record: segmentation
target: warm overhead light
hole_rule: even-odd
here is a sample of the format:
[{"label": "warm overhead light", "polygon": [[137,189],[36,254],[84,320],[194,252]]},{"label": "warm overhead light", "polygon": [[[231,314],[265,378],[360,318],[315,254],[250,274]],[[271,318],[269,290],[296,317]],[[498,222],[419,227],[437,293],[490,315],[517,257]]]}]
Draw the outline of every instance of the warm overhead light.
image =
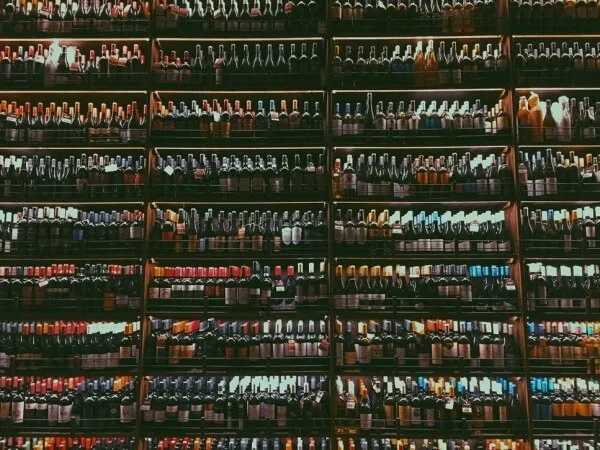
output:
[{"label": "warm overhead light", "polygon": [[286,150],[324,150],[325,146],[305,147],[289,146],[281,147],[283,146],[271,147],[264,146],[254,147],[225,147],[227,146],[212,147],[208,146],[202,147],[194,146],[196,147],[167,147],[162,146],[158,147],[153,147],[157,150],[172,150],[183,151],[200,150],[223,151],[237,150],[242,151],[255,150],[266,151],[273,151],[285,149]]},{"label": "warm overhead light", "polygon": [[403,41],[407,40],[411,41],[416,40],[432,40],[439,41],[457,39],[455,40],[463,39],[461,40],[470,39],[500,39],[502,35],[456,35],[442,36],[439,35],[435,36],[370,36],[366,37],[356,36],[347,36],[349,37],[337,36],[333,37],[333,41],[347,41],[352,40],[361,41],[374,40]]},{"label": "warm overhead light", "polygon": [[136,95],[147,94],[148,91],[140,90],[101,90],[84,90],[86,89],[78,90],[44,90],[43,88],[38,90],[0,90],[0,94],[80,94],[84,95],[91,94],[127,94]]},{"label": "warm overhead light", "polygon": [[[4,42],[32,42],[41,43],[46,41],[50,41],[58,45],[65,42],[106,42],[107,38],[88,37],[82,36],[78,37],[74,36],[70,37],[52,38],[45,38],[42,36],[39,38],[2,38],[1,41]],[[117,41],[121,42],[126,41],[138,41],[149,42],[150,39],[147,37],[138,37],[140,38],[133,37],[129,38],[125,37],[113,37],[111,34],[110,39],[112,41]]]},{"label": "warm overhead light", "polygon": [[[564,91],[568,92],[571,91],[575,91],[600,90],[600,86],[596,87],[572,87],[517,87],[514,89],[518,92],[523,91]],[[574,71],[574,75],[578,74]]]},{"label": "warm overhead light", "polygon": [[444,92],[493,92],[505,89],[504,87],[497,87],[493,88],[463,88],[459,89],[453,88],[427,89],[421,89],[417,88],[413,89],[346,89],[333,90],[331,94],[341,93],[339,94],[348,93],[382,93],[389,92],[393,93],[395,92],[399,93],[406,92],[408,93],[413,92],[431,92],[435,93]]},{"label": "warm overhead light", "polygon": [[[300,41],[318,41],[324,39],[321,37],[299,37],[295,38],[291,37],[283,37],[279,38],[273,37],[261,37],[259,35],[254,38],[250,37],[243,38],[237,37],[228,37],[224,39],[228,42],[235,42],[242,41],[246,42],[251,41],[262,41],[269,42],[278,41],[276,42],[285,41],[297,42]],[[195,38],[191,37],[183,38],[169,38],[161,37],[156,40],[171,42],[212,42],[223,41],[224,38],[215,37],[213,38]]]},{"label": "warm overhead light", "polygon": [[325,90],[258,90],[254,91],[244,90],[237,90],[233,89],[231,90],[188,90],[184,91],[176,90],[159,90],[154,92],[157,94],[195,94],[193,93],[202,94],[217,94],[221,95],[229,93],[236,94],[289,94],[296,93],[319,94],[323,94]]},{"label": "warm overhead light", "polygon": [[528,35],[513,35],[513,38],[520,39],[555,39],[562,38],[560,39],[570,40],[580,38],[600,38],[600,34],[578,34],[574,35],[568,34],[532,34]]},{"label": "warm overhead light", "polygon": [[[477,146],[473,145],[449,145],[447,146],[427,146],[427,149],[437,150],[460,149],[490,149],[497,148],[508,149],[510,146],[502,145],[481,145]],[[421,150],[424,148],[422,147],[406,146],[371,146],[357,147],[348,145],[350,146],[333,146],[334,150],[343,149],[354,150],[352,149],[362,150],[366,148],[377,150],[404,150],[408,149]]]}]

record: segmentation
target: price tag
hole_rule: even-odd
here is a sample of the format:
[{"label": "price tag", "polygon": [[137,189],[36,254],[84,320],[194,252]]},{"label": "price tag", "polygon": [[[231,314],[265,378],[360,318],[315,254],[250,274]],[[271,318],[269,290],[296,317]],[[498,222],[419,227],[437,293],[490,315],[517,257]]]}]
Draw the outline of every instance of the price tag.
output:
[{"label": "price tag", "polygon": [[118,166],[115,164],[110,164],[106,166],[105,166],[104,170],[106,173],[110,173],[115,172],[118,170]]},{"label": "price tag", "polygon": [[45,278],[38,280],[38,286],[40,287],[44,287],[48,285],[49,284],[49,280]]},{"label": "price tag", "polygon": [[167,175],[171,176],[173,174],[174,170],[172,166],[166,166],[163,170]]}]

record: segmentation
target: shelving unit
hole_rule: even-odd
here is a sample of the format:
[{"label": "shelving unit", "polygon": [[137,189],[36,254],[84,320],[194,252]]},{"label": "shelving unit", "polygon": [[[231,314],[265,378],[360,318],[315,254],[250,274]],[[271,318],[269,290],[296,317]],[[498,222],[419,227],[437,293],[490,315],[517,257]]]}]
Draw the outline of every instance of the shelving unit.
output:
[{"label": "shelving unit", "polygon": [[[0,264],[105,261],[141,264],[145,271],[140,308],[114,312],[88,311],[80,303],[51,313],[25,310],[11,303],[0,304],[4,320],[67,318],[122,320],[141,317],[141,355],[149,332],[149,318],[317,319],[328,318],[329,343],[334,343],[336,320],[376,318],[412,319],[443,318],[495,320],[512,320],[522,352],[527,354],[527,320],[564,320],[564,312],[527,309],[526,298],[526,263],[536,261],[599,263],[600,253],[538,254],[524,247],[521,235],[521,209],[525,206],[584,205],[592,201],[589,191],[553,198],[530,198],[518,185],[518,151],[544,149],[546,144],[525,141],[517,126],[518,98],[530,92],[532,80],[515,71],[516,43],[544,40],[600,39],[600,34],[581,34],[570,24],[542,21],[534,26],[514,11],[519,6],[504,0],[497,1],[497,22],[483,24],[473,33],[458,32],[437,19],[410,19],[386,22],[384,28],[376,21],[336,21],[331,18],[330,5],[321,0],[322,15],[316,26],[251,33],[245,29],[208,31],[194,21],[178,26],[160,10],[159,2],[150,7],[152,19],[123,24],[118,30],[93,23],[90,29],[56,28],[41,31],[33,22],[16,34],[0,24],[0,35],[10,44],[48,42],[55,38],[87,49],[90,43],[113,42],[139,43],[147,56],[145,73],[137,73],[112,90],[84,84],[29,88],[25,84],[0,82],[0,97],[21,102],[54,101],[58,99],[105,102],[135,99],[148,105],[150,112],[137,142],[108,144],[90,142],[87,135],[72,139],[61,134],[42,143],[32,142],[24,134],[14,141],[0,141],[0,156],[12,152],[34,154],[43,145],[45,154],[65,155],[80,148],[101,152],[127,151],[147,155],[144,185],[128,203],[106,198],[66,198],[39,191],[35,197],[0,201],[0,208],[19,208],[25,203],[40,205],[78,205],[83,208],[122,207],[143,208],[146,217],[144,241],[124,255],[118,243],[107,251],[74,257],[65,252],[57,255],[1,255]],[[351,436],[403,438],[471,437],[523,439],[531,450],[534,439],[549,436],[600,440],[600,420],[568,422],[573,427],[556,429],[557,423],[533,421],[529,380],[536,376],[588,376],[585,367],[544,367],[525,356],[516,367],[467,368],[461,360],[454,367],[423,367],[413,363],[402,367],[337,367],[332,344],[329,358],[311,358],[307,361],[251,361],[240,368],[235,362],[205,358],[189,367],[152,365],[141,356],[139,365],[89,372],[78,367],[65,370],[49,367],[39,369],[34,374],[136,375],[139,381],[137,423],[125,430],[57,428],[40,430],[8,425],[0,434],[61,436],[106,433],[135,437],[142,450],[144,437],[166,435],[239,436],[243,433],[267,436],[316,433],[329,438],[330,449],[335,449],[336,439]],[[211,428],[158,426],[142,422],[141,400],[146,377],[161,375],[232,375],[241,373],[252,375],[318,374],[328,375],[332,417],[313,429],[301,429],[302,423],[285,429],[250,429],[242,431]],[[386,427],[380,423],[367,433],[335,416],[335,376],[350,377],[375,374],[385,375],[470,376],[499,376],[515,378],[525,417],[502,427],[474,431],[467,421],[448,424],[448,429]],[[337,310],[333,300],[334,267],[339,263],[396,262],[415,264],[449,262],[509,264],[518,288],[518,302],[516,310],[482,312],[458,305],[410,310],[398,304],[384,310]],[[438,207],[441,203],[448,208],[497,206],[504,209],[514,241],[512,251],[505,254],[421,254],[385,255],[366,253],[346,254],[335,247],[334,236],[334,211],[345,206],[395,207],[399,208]],[[300,205],[324,209],[330,235],[320,254],[289,253],[276,256],[230,254],[201,256],[159,250],[150,238],[155,207],[219,206],[243,209],[251,203],[262,209]],[[325,261],[330,286],[327,304],[292,312],[271,308],[235,310],[207,304],[176,308],[148,303],[148,288],[155,265],[204,264],[253,261]],[[331,176],[334,158],[360,150],[378,149],[400,156],[411,150],[438,154],[492,152],[505,155],[513,182],[500,196],[456,196],[437,193],[397,201],[333,198]],[[193,192],[185,184],[177,195],[152,184],[154,155],[181,153],[277,153],[284,151],[303,154],[324,152],[328,180],[326,192],[287,194],[265,201],[252,195],[225,195],[214,192]],[[247,79],[247,74],[206,90],[192,82],[181,85],[157,80],[152,67],[160,53],[196,44],[233,44],[318,43],[321,49],[321,73],[308,80],[284,80],[275,88],[263,79]],[[509,60],[507,73],[475,75],[461,86],[427,87],[407,74],[400,80],[384,76],[333,75],[332,60],[337,45],[343,58],[345,46],[409,44],[426,39],[438,41],[479,42],[502,46]],[[377,131],[358,136],[332,136],[332,112],[336,103],[364,101],[367,91],[378,97],[411,100],[472,100],[478,97],[500,102],[511,118],[512,128],[500,134],[446,135],[434,129],[431,133],[403,136]],[[231,133],[230,139],[215,139],[208,134],[179,129],[158,133],[151,128],[151,118],[158,102],[204,98],[291,100],[297,98],[320,102],[324,121],[324,130],[301,130],[273,135],[263,131]],[[588,77],[577,88],[570,85],[579,79],[547,78],[536,91],[553,97],[571,92],[581,96],[590,92],[600,100],[600,82]],[[600,147],[600,128],[592,141],[557,142],[552,147],[581,152],[590,147]],[[598,319],[600,314],[587,303],[581,311],[568,313],[573,320]],[[2,373],[13,375],[27,374],[26,369],[12,366]],[[586,21],[582,29],[587,33],[598,33],[594,23]]]}]

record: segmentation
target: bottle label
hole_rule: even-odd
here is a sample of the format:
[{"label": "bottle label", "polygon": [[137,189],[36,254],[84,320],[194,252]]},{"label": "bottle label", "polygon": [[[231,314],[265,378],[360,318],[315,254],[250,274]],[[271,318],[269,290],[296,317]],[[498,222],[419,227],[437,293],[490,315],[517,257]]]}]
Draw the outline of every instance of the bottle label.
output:
[{"label": "bottle label", "polygon": [[476,182],[476,193],[480,195],[486,195],[488,192],[488,183],[486,179],[477,179]]},{"label": "bottle label", "polygon": [[444,250],[444,243],[443,239],[439,238],[440,239],[436,238],[430,240],[430,250],[433,252],[443,252]]},{"label": "bottle label", "polygon": [[225,287],[225,304],[228,305],[235,305],[237,302],[237,288],[227,287]]},{"label": "bottle label", "polygon": [[441,85],[445,85],[449,84],[449,70],[445,69],[438,71],[438,83]]},{"label": "bottle label", "polygon": [[275,405],[273,404],[265,404],[264,411],[264,418],[270,420],[274,420],[275,418]]},{"label": "bottle label", "polygon": [[355,228],[356,241],[359,245],[363,245],[366,244],[367,238],[367,228],[363,226]]},{"label": "bottle label", "polygon": [[261,343],[260,346],[260,357],[263,358],[270,358],[271,356],[271,344],[269,343]]},{"label": "bottle label", "polygon": [[563,246],[565,251],[571,251],[572,249],[572,236],[567,234],[563,235]]},{"label": "bottle label", "polygon": [[281,343],[277,343],[279,344],[273,344],[273,358],[276,359],[283,359],[284,357],[285,344]]},{"label": "bottle label", "polygon": [[441,365],[443,361],[442,358],[442,344],[440,343],[433,343],[432,345],[431,360],[432,364],[437,365]]},{"label": "bottle label", "polygon": [[469,343],[465,344],[466,343],[460,343],[462,344],[458,344],[458,357],[463,359],[468,361],[471,357],[471,347]]},{"label": "bottle label", "polygon": [[49,405],[48,408],[48,421],[51,422],[58,422],[59,409],[59,405]]},{"label": "bottle label", "polygon": [[285,227],[281,229],[282,241],[285,246],[292,244],[292,228],[290,227]]},{"label": "bottle label", "polygon": [[343,123],[342,126],[342,134],[345,135],[350,135],[355,134],[355,125],[352,123]]},{"label": "bottle label", "polygon": [[358,362],[361,364],[370,364],[372,360],[371,345],[365,346],[356,345],[356,351]]},{"label": "bottle label", "polygon": [[131,353],[131,346],[120,346],[119,348],[119,352],[118,357],[123,359],[125,358],[129,358],[132,356]]},{"label": "bottle label", "polygon": [[24,419],[24,401],[19,401],[21,402],[13,402],[11,403],[12,413],[12,422],[15,423],[22,423]]},{"label": "bottle label", "polygon": [[302,240],[302,228],[298,226],[294,226],[293,228],[292,226],[292,242],[294,245],[298,245]]},{"label": "bottle label", "polygon": [[509,119],[508,121],[508,116],[503,114],[504,115],[498,115],[496,119],[497,131],[505,130],[510,128]]},{"label": "bottle label", "polygon": [[356,228],[353,226],[349,226],[344,228],[344,242],[348,244],[352,244],[352,243],[356,242]]},{"label": "bottle label", "polygon": [[10,402],[6,401],[8,402],[0,402],[0,418],[4,419],[8,419],[10,416]]},{"label": "bottle label", "polygon": [[455,69],[451,71],[452,80],[454,84],[462,84],[462,73],[461,69]]},{"label": "bottle label", "polygon": [[342,183],[343,181],[344,190],[356,190],[356,174],[354,173],[344,173]]},{"label": "bottle label", "polygon": [[359,298],[358,294],[347,294],[347,308],[350,309],[357,309],[359,306]]},{"label": "bottle label", "polygon": [[250,404],[248,406],[248,416],[249,420],[260,420],[260,405],[256,405]]},{"label": "bottle label", "polygon": [[121,405],[120,408],[120,419],[122,423],[128,423],[134,420],[135,420],[135,416],[134,405],[132,404],[130,405]]},{"label": "bottle label", "polygon": [[360,428],[364,430],[370,430],[372,426],[372,414],[370,413],[361,413],[360,416]]},{"label": "bottle label", "polygon": [[471,251],[471,242],[467,240],[463,240],[465,241],[458,241],[458,251]]},{"label": "bottle label", "polygon": [[245,287],[239,287],[237,290],[238,300],[238,304],[242,305],[246,305],[249,304],[249,288]]},{"label": "bottle label", "polygon": [[498,241],[497,243],[498,251],[501,252],[510,252],[512,247],[511,242],[507,240],[503,241]]},{"label": "bottle label", "polygon": [[483,359],[491,359],[492,357],[492,349],[490,344],[479,344],[479,348],[480,358]]},{"label": "bottle label", "polygon": [[277,426],[281,427],[285,427],[287,423],[287,407],[285,406],[277,406],[276,410],[277,412]]},{"label": "bottle label", "polygon": [[307,344],[302,342],[298,342],[295,346],[296,350],[296,355],[300,357],[308,356],[307,355]]},{"label": "bottle label", "polygon": [[419,407],[408,407],[410,408],[411,422],[414,425],[420,425],[421,423],[421,408]]},{"label": "bottle label", "polygon": [[352,128],[350,127],[352,126],[345,126],[343,125],[343,121],[340,119],[335,119],[333,120],[332,129],[332,135],[335,136],[340,136],[343,134],[351,134],[347,131]]},{"label": "bottle label", "polygon": [[364,134],[364,122],[360,121],[356,121],[353,125],[353,134],[357,135],[361,135]]},{"label": "bottle label", "polygon": [[397,183],[393,183],[393,194],[394,198],[404,198],[404,185]]},{"label": "bottle label", "polygon": [[[181,410],[180,408],[178,415],[178,421],[181,422],[185,422],[183,423],[189,422],[190,418],[190,410]],[[122,414],[123,416],[123,411]]]},{"label": "bottle label", "polygon": [[488,422],[492,422],[493,420],[493,406],[485,405],[484,406],[484,411],[483,415],[484,421]]},{"label": "bottle label", "polygon": [[546,193],[549,195],[555,195],[558,193],[557,190],[557,181],[556,177],[548,177],[545,179],[545,183]]},{"label": "bottle label", "polygon": [[369,190],[370,184],[364,181],[359,180],[356,182],[356,186],[357,196],[360,197],[366,197],[370,195]]},{"label": "bottle label", "polygon": [[347,305],[347,296],[342,294],[338,295],[334,295],[334,304],[336,309],[346,309]]},{"label": "bottle label", "polygon": [[534,186],[535,196],[544,196],[546,192],[545,191],[545,186],[546,184],[544,179],[539,179],[534,181]]},{"label": "bottle label", "polygon": [[504,365],[504,345],[502,344],[493,344],[492,347],[492,355],[494,362],[494,366],[497,367],[503,367]]},{"label": "bottle label", "polygon": [[344,240],[344,229],[343,224],[336,222],[334,225],[334,239],[336,243],[342,243]]}]

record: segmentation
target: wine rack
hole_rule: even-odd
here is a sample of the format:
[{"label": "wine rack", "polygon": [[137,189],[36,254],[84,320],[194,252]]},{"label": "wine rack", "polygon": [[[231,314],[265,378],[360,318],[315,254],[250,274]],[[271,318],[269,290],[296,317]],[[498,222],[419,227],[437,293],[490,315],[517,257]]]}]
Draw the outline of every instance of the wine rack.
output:
[{"label": "wine rack", "polygon": [[[7,404],[16,415],[0,416],[0,449],[4,438],[86,439],[86,449],[103,433],[122,450],[155,450],[192,437],[195,447],[235,440],[271,439],[291,450],[360,448],[367,450],[429,439],[526,450],[550,449],[549,439],[600,444],[599,372],[600,246],[600,11],[597,1],[482,0],[448,1],[252,0],[132,1],[125,5],[102,2],[87,10],[49,5],[32,15],[24,2],[5,2],[0,12],[0,202],[0,390],[0,406]],[[78,394],[75,410],[48,421],[6,400],[47,391],[53,402],[65,391]],[[105,399],[112,412],[97,402],[87,410],[82,405],[87,391]],[[66,355],[41,338],[55,334]],[[286,403],[285,419],[270,413]],[[211,407],[199,413],[205,391]],[[184,391],[182,404],[167,396]],[[362,417],[364,404],[377,411]],[[91,357],[107,358],[97,367]]]}]

